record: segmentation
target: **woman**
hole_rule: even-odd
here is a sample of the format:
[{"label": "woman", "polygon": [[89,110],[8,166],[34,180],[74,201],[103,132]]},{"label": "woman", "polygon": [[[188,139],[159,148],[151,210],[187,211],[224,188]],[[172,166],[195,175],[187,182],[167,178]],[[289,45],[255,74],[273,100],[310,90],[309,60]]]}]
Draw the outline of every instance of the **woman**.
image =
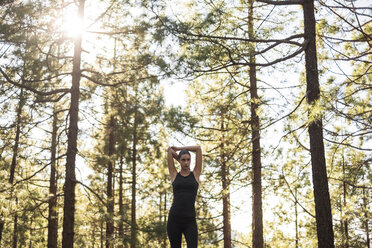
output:
[{"label": "woman", "polygon": [[[199,184],[199,180],[202,168],[202,151],[200,146],[195,146],[173,147],[175,146],[167,148],[167,159],[170,177],[173,189],[173,202],[169,213],[167,227],[167,231],[170,243],[172,248],[181,248],[182,234],[184,234],[188,248],[197,248],[198,236],[195,209],[195,201]],[[190,170],[191,157],[190,152],[195,152],[196,154],[195,166],[193,171]],[[174,159],[180,163],[181,168],[178,173],[174,163]]]}]

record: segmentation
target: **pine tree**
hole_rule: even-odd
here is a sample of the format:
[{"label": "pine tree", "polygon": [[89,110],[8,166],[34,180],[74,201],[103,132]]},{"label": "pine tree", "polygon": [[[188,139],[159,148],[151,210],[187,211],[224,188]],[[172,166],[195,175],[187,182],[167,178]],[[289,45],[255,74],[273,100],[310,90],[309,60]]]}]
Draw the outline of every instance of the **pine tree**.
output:
[{"label": "pine tree", "polygon": [[54,105],[51,138],[51,159],[50,166],[51,164],[50,175],[49,200],[48,205],[49,210],[48,217],[48,248],[56,248],[58,244],[57,239],[58,241],[58,222],[57,199],[57,145],[58,125],[57,127],[58,121],[58,109],[55,103]]},{"label": "pine tree", "polygon": [[[310,142],[310,149],[312,165],[312,170],[316,216],[317,223],[318,247],[334,247],[334,238],[333,229],[331,208],[326,167],[325,153],[324,148],[322,118],[321,116],[310,113],[308,127]],[[304,15],[305,38],[308,42],[307,48],[305,50],[307,93],[307,102],[314,108],[316,103],[319,99],[320,95],[317,60],[316,43],[314,5],[314,1],[305,1],[303,5]]]},{"label": "pine tree", "polygon": [[[75,171],[77,147],[78,123],[79,105],[80,91],[81,69],[82,39],[81,33],[74,39],[74,47],[73,64],[72,75],[71,98],[69,113],[68,141],[66,159],[66,171],[64,188],[63,223],[62,246],[68,248],[72,248],[74,243],[74,232],[75,210],[75,190],[76,180]],[[78,3],[78,16],[82,19],[84,18],[85,0],[80,0]]]}]

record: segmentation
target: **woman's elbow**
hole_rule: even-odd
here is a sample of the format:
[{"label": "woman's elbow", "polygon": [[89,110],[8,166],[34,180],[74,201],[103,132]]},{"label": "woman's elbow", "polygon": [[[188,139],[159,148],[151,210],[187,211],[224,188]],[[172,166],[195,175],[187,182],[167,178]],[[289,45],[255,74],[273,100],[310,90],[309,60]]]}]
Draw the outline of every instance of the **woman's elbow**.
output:
[{"label": "woman's elbow", "polygon": [[199,144],[197,147],[197,151],[200,151],[201,153],[202,149],[200,145]]}]

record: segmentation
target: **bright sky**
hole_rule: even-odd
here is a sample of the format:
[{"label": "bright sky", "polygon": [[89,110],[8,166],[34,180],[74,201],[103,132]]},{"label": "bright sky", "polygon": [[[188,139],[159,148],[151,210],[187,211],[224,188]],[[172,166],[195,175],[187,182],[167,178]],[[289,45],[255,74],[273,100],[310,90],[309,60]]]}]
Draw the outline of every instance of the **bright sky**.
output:
[{"label": "bright sky", "polygon": [[161,83],[162,87],[164,87],[164,90],[165,102],[167,106],[172,106],[170,105],[179,106],[185,106],[186,102],[186,100],[185,102],[186,96],[185,91],[187,87],[187,83],[183,82],[174,81],[168,80],[163,80]]}]

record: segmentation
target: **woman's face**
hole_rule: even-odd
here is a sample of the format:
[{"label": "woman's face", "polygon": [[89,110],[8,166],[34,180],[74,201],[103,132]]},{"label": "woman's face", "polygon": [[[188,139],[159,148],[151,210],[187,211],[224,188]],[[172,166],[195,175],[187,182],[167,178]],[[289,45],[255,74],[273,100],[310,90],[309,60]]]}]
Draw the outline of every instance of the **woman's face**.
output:
[{"label": "woman's face", "polygon": [[186,170],[190,169],[190,162],[191,160],[190,155],[186,154],[183,154],[180,159],[181,168],[184,170]]}]

